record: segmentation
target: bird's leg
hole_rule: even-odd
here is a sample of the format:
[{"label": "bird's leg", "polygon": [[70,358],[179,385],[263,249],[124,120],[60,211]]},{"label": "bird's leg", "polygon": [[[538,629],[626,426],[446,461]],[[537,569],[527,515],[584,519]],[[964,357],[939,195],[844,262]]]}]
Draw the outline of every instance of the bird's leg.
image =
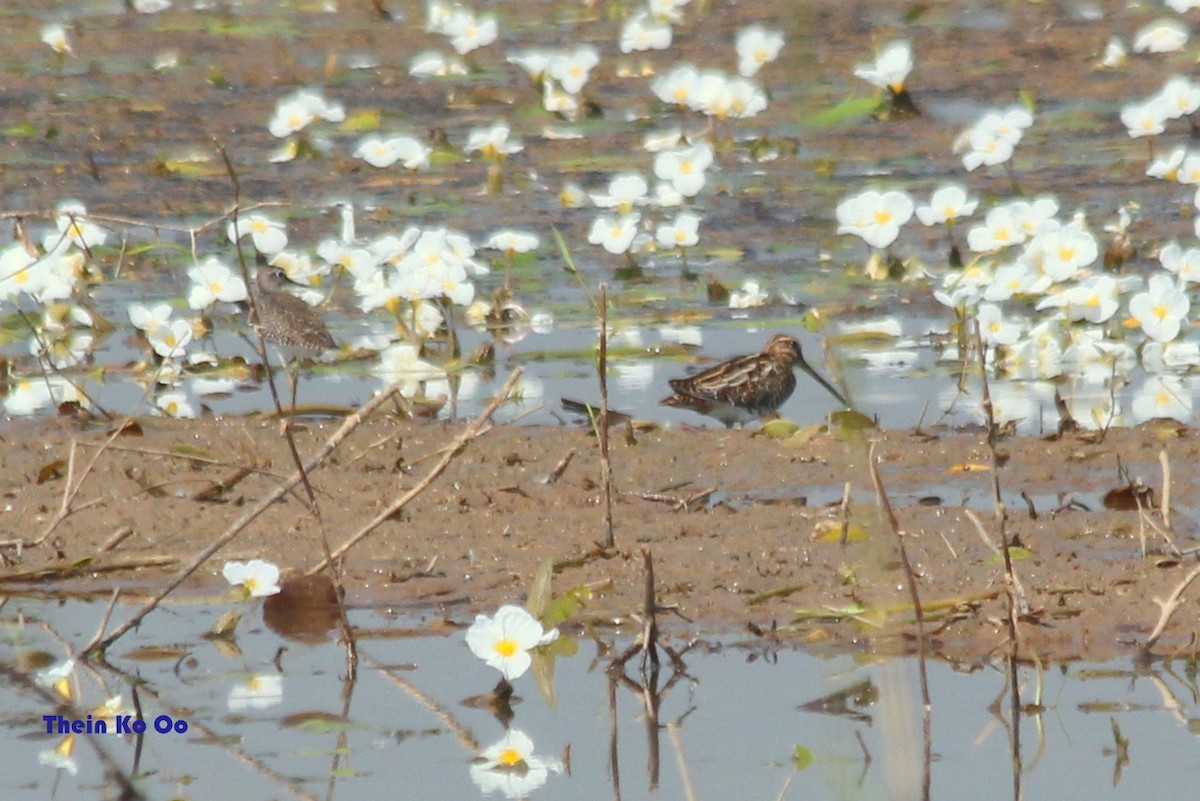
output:
[{"label": "bird's leg", "polygon": [[293,426],[296,408],[298,381],[299,363],[299,359],[292,359],[285,362],[285,368],[290,382],[291,396],[287,426],[289,429]]}]

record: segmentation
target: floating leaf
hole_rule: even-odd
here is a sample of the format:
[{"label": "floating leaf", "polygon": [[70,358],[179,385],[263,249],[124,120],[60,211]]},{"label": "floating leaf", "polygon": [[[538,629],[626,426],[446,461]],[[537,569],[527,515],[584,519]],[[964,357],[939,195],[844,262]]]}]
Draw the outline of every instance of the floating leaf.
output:
[{"label": "floating leaf", "polygon": [[961,463],[952,466],[946,469],[945,474],[950,475],[954,474],[967,473],[990,472],[990,465],[982,463]]},{"label": "floating leaf", "polygon": [[799,425],[793,421],[781,418],[777,418],[764,423],[760,430],[761,434],[769,438],[776,439],[783,439],[789,437],[795,433],[800,429]]},{"label": "floating leaf", "polygon": [[228,610],[223,613],[220,616],[210,629],[206,636],[209,638],[227,638],[232,637],[239,622],[242,616],[241,612],[237,610]]},{"label": "floating leaf", "polygon": [[836,433],[840,435],[875,429],[876,425],[874,420],[859,412],[852,410],[841,410],[833,412],[830,416],[831,424],[836,427]]},{"label": "floating leaf", "polygon": [[802,448],[807,446],[816,436],[824,431],[824,427],[820,425],[810,425],[798,429],[783,441],[782,445],[787,448]]},{"label": "floating leaf", "polygon": [[139,661],[159,661],[171,659],[179,659],[189,653],[187,649],[176,646],[144,646],[126,654],[127,658]]},{"label": "floating leaf", "polygon": [[378,130],[381,126],[381,117],[378,110],[367,110],[348,115],[338,128],[343,132],[350,133],[364,133]]},{"label": "floating leaf", "polygon": [[805,122],[811,127],[830,127],[846,120],[873,115],[882,109],[885,104],[883,94],[864,97],[849,98],[830,108],[809,117]]},{"label": "floating leaf", "polygon": [[578,586],[570,589],[563,595],[552,600],[548,605],[542,619],[545,626],[553,626],[574,616],[586,600],[592,598],[592,590],[585,586]]},{"label": "floating leaf", "polygon": [[[842,522],[835,520],[821,520],[815,525],[811,537],[812,541],[829,542],[840,542],[842,538]],[[861,525],[851,522],[846,528],[846,542],[862,542],[868,540],[868,533]]]},{"label": "floating leaf", "polygon": [[11,125],[3,130],[6,137],[37,137],[37,129],[32,123],[26,122]]},{"label": "floating leaf", "polygon": [[802,771],[811,765],[814,761],[814,757],[811,751],[807,748],[800,745],[795,745],[793,753],[793,765],[797,771]]},{"label": "floating leaf", "polygon": [[323,734],[362,729],[366,727],[354,723],[347,718],[336,714],[318,711],[306,711],[288,715],[280,720],[280,725],[289,728],[296,728],[309,733],[318,734]]},{"label": "floating leaf", "polygon": [[[1008,548],[1010,561],[1017,561],[1026,560],[1033,557],[1033,553],[1029,549],[1018,546],[1012,546]],[[989,558],[988,562],[993,564],[1004,563],[1003,555],[997,553]]]}]

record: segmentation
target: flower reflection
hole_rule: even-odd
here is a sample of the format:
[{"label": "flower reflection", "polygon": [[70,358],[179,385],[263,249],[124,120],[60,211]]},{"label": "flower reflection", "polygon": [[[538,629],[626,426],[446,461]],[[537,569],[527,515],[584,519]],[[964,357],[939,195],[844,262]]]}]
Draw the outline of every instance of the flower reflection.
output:
[{"label": "flower reflection", "polygon": [[282,703],[283,689],[283,676],[271,674],[258,674],[235,686],[231,689],[227,699],[227,706],[230,711],[237,711],[259,709],[264,709]]},{"label": "flower reflection", "polygon": [[545,784],[551,771],[561,773],[563,769],[562,763],[558,760],[538,756],[533,753],[534,744],[527,735],[517,729],[509,729],[501,739],[483,751],[478,762],[470,767],[471,778],[485,795],[498,791],[508,798],[524,798]]}]

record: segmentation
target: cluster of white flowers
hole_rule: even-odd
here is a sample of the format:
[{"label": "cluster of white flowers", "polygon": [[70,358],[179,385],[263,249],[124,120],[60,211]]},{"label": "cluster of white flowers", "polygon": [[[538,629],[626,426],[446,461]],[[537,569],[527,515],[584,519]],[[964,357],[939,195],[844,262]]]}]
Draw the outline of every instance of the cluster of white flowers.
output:
[{"label": "cluster of white flowers", "polygon": [[717,119],[737,119],[753,117],[767,108],[767,96],[761,86],[746,77],[731,77],[717,69],[699,69],[687,63],[676,66],[665,74],[654,79],[650,85],[651,90],[659,100],[668,105],[699,112]]},{"label": "cluster of white flowers", "polygon": [[1173,76],[1167,80],[1163,87],[1157,93],[1142,101],[1129,104],[1122,108],[1120,114],[1121,120],[1126,126],[1130,137],[1136,138],[1154,136],[1164,133],[1168,121],[1190,116],[1200,109],[1200,85],[1183,76]]}]

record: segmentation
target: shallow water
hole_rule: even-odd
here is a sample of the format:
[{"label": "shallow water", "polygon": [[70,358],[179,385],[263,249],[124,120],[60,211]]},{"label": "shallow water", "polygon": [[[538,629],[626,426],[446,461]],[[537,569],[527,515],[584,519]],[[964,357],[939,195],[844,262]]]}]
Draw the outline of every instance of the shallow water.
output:
[{"label": "shallow water", "polygon": [[[177,602],[155,613],[109,651],[110,667],[77,667],[77,708],[88,709],[119,693],[129,713],[134,679],[146,721],[164,713],[189,724],[184,734],[92,735],[149,797],[223,798],[240,797],[352,798],[400,794],[408,798],[476,797],[482,793],[472,761],[506,732],[490,712],[461,703],[490,689],[499,676],[469,654],[460,629],[431,637],[439,613],[357,610],[351,618],[362,631],[359,680],[345,682],[344,651],[334,643],[287,641],[264,626],[258,609],[248,608],[235,639],[220,645],[197,638],[228,607]],[[683,652],[686,676],[665,665],[657,678],[659,726],[647,725],[636,658],[625,666],[630,682],[611,683],[604,667],[630,640],[624,633],[598,632],[594,640],[581,635],[577,654],[555,660],[553,708],[539,694],[530,674],[517,680],[511,727],[526,734],[551,768],[527,797],[576,798],[620,797],[771,798],[921,798],[922,756],[916,666],[912,659],[809,655],[784,647],[727,637],[672,643]],[[1120,662],[1101,665],[1078,663],[1021,669],[1020,780],[1026,797],[1081,799],[1172,796],[1192,772],[1197,687],[1185,664],[1140,668]],[[928,665],[933,706],[930,798],[1014,798],[1010,710],[1002,657],[994,665]],[[71,755],[73,769],[43,764],[62,737],[46,734],[42,716],[54,712],[28,690],[8,680],[1,691],[0,740],[7,755],[0,791],[7,798],[89,797],[104,780],[94,754],[80,734]],[[95,631],[103,604],[12,597],[1,610],[0,661],[10,668],[39,658],[58,661]],[[1128,740],[1128,761],[1117,765],[1113,726]],[[499,774],[495,785],[519,786],[518,777]],[[617,771],[610,760],[615,735]],[[149,647],[169,648],[155,658]],[[657,748],[657,777],[650,763]]]},{"label": "shallow water", "polygon": [[[130,300],[168,300],[182,316],[192,244],[185,230],[217,219],[232,203],[231,187],[211,143],[214,134],[224,143],[241,178],[244,206],[263,201],[288,225],[294,249],[307,252],[338,231],[337,199],[358,207],[358,236],[368,239],[416,225],[456,227],[477,242],[502,225],[530,228],[543,238],[538,254],[513,266],[511,287],[522,306],[554,315],[553,333],[497,345],[496,374],[468,365],[442,416],[473,414],[514,365],[525,365],[524,402],[503,410],[500,418],[549,423],[559,397],[595,399],[595,321],[582,288],[609,281],[617,340],[653,351],[667,328],[689,327],[687,352],[668,360],[631,351],[616,360],[612,404],[643,418],[669,423],[704,423],[703,417],[657,406],[668,380],[730,356],[756,351],[777,330],[799,334],[813,361],[844,324],[898,315],[903,334],[876,344],[835,341],[823,370],[840,375],[856,406],[888,426],[980,423],[979,392],[957,396],[954,364],[927,335],[948,330],[953,316],[930,300],[930,281],[874,282],[862,278],[863,243],[835,233],[837,201],[868,186],[903,186],[920,202],[941,182],[963,180],[985,209],[1013,196],[1004,170],[966,172],[950,148],[954,135],[986,109],[1011,103],[1021,91],[1036,107],[1036,121],[1013,161],[1026,194],[1056,193],[1064,220],[1078,208],[1097,235],[1124,202],[1138,202],[1136,274],[1157,268],[1153,252],[1166,240],[1191,235],[1178,211],[1187,191],[1142,176],[1146,147],[1128,138],[1116,116],[1121,104],[1151,91],[1187,60],[1180,54],[1134,59],[1118,70],[1089,70],[1107,35],[1131,36],[1149,10],[1015,3],[1000,11],[969,2],[905,12],[887,3],[853,10],[829,1],[780,17],[770,4],[692,3],[670,52],[623,56],[614,50],[620,8],[545,2],[500,8],[501,40],[475,54],[477,73],[464,78],[418,80],[407,75],[409,56],[446,43],[423,29],[419,3],[388,3],[394,19],[381,20],[364,5],[238,2],[145,15],[122,13],[118,2],[64,4],[55,11],[74,39],[75,56],[58,61],[38,38],[44,18],[31,16],[24,4],[0,3],[15,30],[9,64],[15,106],[0,184],[10,216],[27,218],[38,241],[56,203],[72,197],[127,223],[109,223],[115,239],[93,254],[103,279],[82,300],[114,325],[67,375],[99,406],[116,414],[156,409],[143,395],[148,349],[127,323]],[[644,83],[680,60],[730,70],[733,30],[757,18],[782,29],[788,45],[757,77],[772,96],[766,112],[750,120],[717,122],[714,134],[725,143],[710,183],[691,206],[702,215],[702,239],[688,260],[705,281],[679,282],[679,259],[661,251],[642,258],[649,281],[630,284],[614,276],[622,261],[585,242],[595,209],[563,209],[558,192],[567,180],[596,193],[620,170],[652,171],[641,136],[679,121],[654,102]],[[1156,415],[1191,420],[1195,380],[1162,384],[1136,370],[1131,385],[996,381],[1000,415],[1028,434],[1056,428],[1055,388],[1085,428],[1132,424]],[[507,118],[527,146],[506,163],[504,192],[483,193],[484,164],[449,155],[426,174],[374,169],[349,155],[363,133],[442,130],[458,149],[471,126]],[[602,116],[577,124],[586,139],[561,141],[543,135],[558,120],[542,111],[526,79],[504,56],[525,46],[595,43],[604,58],[587,90]],[[864,115],[822,123],[819,117],[845,100],[869,98],[872,90],[852,72],[886,36],[911,37],[918,65],[908,84],[925,117],[884,123]],[[276,101],[300,86],[319,87],[363,127],[324,125],[313,135],[328,155],[275,165],[267,160],[279,143],[265,129]],[[13,367],[4,406],[8,416],[53,414],[65,391],[43,392],[25,324],[4,304],[9,339],[0,340],[0,353]],[[307,397],[332,406],[354,406],[381,383],[368,356],[305,374]],[[194,371],[179,386],[197,411],[236,414],[270,407],[262,384],[243,375],[216,395],[210,377]],[[393,336],[386,314],[357,312],[342,280],[325,315],[339,342],[348,346],[368,334]],[[944,233],[912,222],[893,250],[939,277],[947,270]],[[211,348],[224,359],[250,355],[245,315],[226,306],[214,316]],[[736,288],[747,279],[759,280],[772,296],[767,307],[742,313],[706,299],[706,280]],[[830,407],[818,389],[805,382],[781,414],[804,423],[821,421]],[[219,224],[197,232],[195,257],[236,258]],[[579,279],[564,270],[551,230],[561,231],[579,266]],[[477,281],[478,296],[490,296],[508,272],[496,257],[492,274]],[[815,307],[826,326],[809,334],[799,316]],[[460,326],[466,354],[489,335]],[[176,67],[153,70],[157,56],[175,51]],[[450,387],[433,381],[418,389],[432,399]],[[779,153],[760,161],[751,140]],[[646,221],[674,215],[646,208]],[[1170,132],[1162,148],[1185,141]]]}]

